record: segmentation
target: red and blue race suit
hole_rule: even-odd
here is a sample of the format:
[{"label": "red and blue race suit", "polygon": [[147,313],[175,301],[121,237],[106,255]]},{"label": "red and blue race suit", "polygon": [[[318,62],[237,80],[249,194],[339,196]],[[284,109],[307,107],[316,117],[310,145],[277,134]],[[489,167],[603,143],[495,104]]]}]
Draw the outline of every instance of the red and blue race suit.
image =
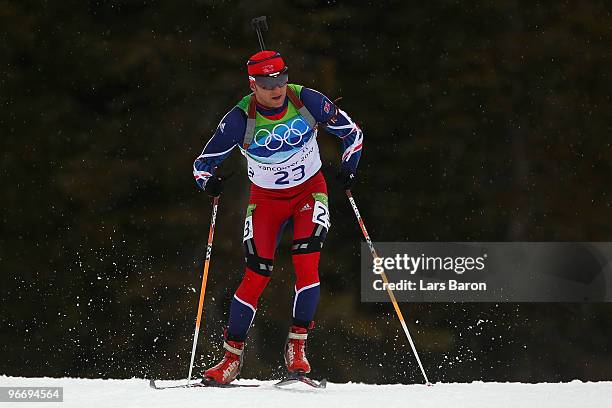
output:
[{"label": "red and blue race suit", "polygon": [[296,276],[295,293],[293,309],[293,325],[308,327],[313,319],[319,298],[319,284],[318,267],[320,254],[330,223],[326,182],[320,170],[321,162],[317,140],[317,131],[319,126],[341,139],[343,148],[341,167],[355,173],[361,155],[363,135],[360,129],[349,116],[321,93],[298,85],[288,84],[318,124],[312,127],[287,96],[282,107],[272,109],[257,105],[256,123],[251,144],[244,145],[249,101],[253,95],[248,95],[223,117],[215,132],[194,164],[193,171],[198,186],[203,189],[208,179],[214,175],[220,163],[237,147],[246,158],[251,188],[245,223],[243,240],[246,257],[245,275],[232,300],[227,333],[228,340],[244,341],[257,309],[257,301],[270,279],[276,247],[283,228],[288,222],[293,225],[292,259]]}]

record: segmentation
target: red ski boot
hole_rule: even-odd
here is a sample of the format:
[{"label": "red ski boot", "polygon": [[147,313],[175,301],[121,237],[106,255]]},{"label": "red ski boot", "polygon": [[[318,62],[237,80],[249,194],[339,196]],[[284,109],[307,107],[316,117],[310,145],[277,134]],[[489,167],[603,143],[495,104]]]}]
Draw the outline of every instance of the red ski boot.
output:
[{"label": "red ski boot", "polygon": [[305,374],[310,372],[311,368],[306,356],[306,341],[308,334],[308,329],[296,326],[292,326],[289,332],[285,348],[284,356],[287,369],[290,373],[300,373]]},{"label": "red ski boot", "polygon": [[242,354],[245,342],[225,341],[223,347],[226,351],[222,360],[215,366],[206,370],[204,374],[205,380],[213,381],[220,384],[227,384],[233,381],[239,373],[242,365]]}]

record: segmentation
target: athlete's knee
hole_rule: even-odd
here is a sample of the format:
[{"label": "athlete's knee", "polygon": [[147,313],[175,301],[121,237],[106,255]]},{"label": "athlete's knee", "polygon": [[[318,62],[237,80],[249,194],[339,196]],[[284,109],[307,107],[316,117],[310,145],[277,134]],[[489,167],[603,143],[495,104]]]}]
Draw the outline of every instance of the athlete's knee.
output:
[{"label": "athlete's knee", "polygon": [[292,259],[294,266],[296,278],[296,289],[299,290],[304,287],[313,285],[319,282],[318,266],[321,253],[318,252],[314,253],[293,255]]},{"label": "athlete's knee", "polygon": [[235,293],[235,297],[240,301],[244,302],[256,309],[257,307],[257,302],[263,291],[269,282],[270,278],[262,275],[251,270],[247,267],[242,281]]},{"label": "athlete's knee", "polygon": [[292,255],[315,253],[321,251],[325,240],[327,235],[327,228],[319,224],[315,224],[312,234],[308,237],[305,238],[295,239],[292,244]]},{"label": "athlete's knee", "polygon": [[318,272],[319,252],[315,253],[295,255],[292,257],[295,267],[296,274],[295,293],[293,311],[293,324],[302,327],[309,327],[314,315],[320,296],[320,286]]},{"label": "athlete's knee", "polygon": [[249,239],[244,242],[245,258],[246,266],[254,272],[263,276],[267,277],[271,276],[273,269],[273,259],[266,258],[258,256],[254,243],[254,239]]}]

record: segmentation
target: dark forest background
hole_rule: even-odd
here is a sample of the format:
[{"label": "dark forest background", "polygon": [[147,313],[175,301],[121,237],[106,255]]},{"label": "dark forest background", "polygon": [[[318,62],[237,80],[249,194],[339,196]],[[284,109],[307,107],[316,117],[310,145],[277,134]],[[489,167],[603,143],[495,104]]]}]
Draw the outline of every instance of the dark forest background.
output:
[{"label": "dark forest background", "polygon": [[[379,241],[612,241],[612,199],[610,195],[612,110],[612,18],[608,1],[521,2],[517,0],[404,2],[251,1],[243,2],[182,1],[0,1],[0,193],[2,210],[0,220],[0,374],[16,376],[132,377],[183,378],[187,375],[211,204],[192,179],[192,164],[222,117],[248,90],[245,61],[259,46],[249,24],[252,17],[267,14],[271,31],[265,36],[268,47],[281,51],[290,67],[290,81],[316,88],[333,98],[364,128],[364,150],[354,194],[372,237]],[[605,304],[401,304],[431,381],[513,381],[608,380],[612,379],[612,306]],[[322,297],[309,347],[315,376],[334,381],[421,382],[420,373],[390,304],[360,304],[359,269],[360,231],[341,187],[333,182],[340,155],[337,139],[321,132],[319,139],[329,187],[333,223],[321,260]],[[221,199],[195,372],[219,359],[230,299],[244,272],[241,237],[248,187],[243,159],[237,152],[223,164],[223,171],[236,171]],[[245,356],[244,378],[278,378],[283,371],[281,351],[290,319],[293,279],[287,234],[278,252],[273,280],[262,297]]]}]

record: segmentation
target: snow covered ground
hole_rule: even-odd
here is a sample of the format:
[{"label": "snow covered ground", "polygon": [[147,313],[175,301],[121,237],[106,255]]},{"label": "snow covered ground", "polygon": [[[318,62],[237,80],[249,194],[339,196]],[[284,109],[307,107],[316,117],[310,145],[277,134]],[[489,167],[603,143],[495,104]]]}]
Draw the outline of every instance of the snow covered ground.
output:
[{"label": "snow covered ground", "polygon": [[[291,389],[277,389],[271,381],[242,380],[242,382],[263,384],[258,388],[244,388],[224,389],[202,388],[155,390],[150,388],[147,380],[140,379],[118,380],[57,378],[25,378],[0,376],[0,387],[18,386],[22,387],[59,386],[64,387],[64,403],[44,403],[42,407],[89,407],[95,408],[102,407],[154,408],[159,407],[198,407],[239,408],[243,407],[284,408],[310,407],[323,408],[362,407],[366,408],[385,407],[393,408],[400,407],[418,408],[423,407],[450,408],[469,407],[479,408],[506,407],[568,408],[609,407],[612,396],[612,382],[585,383],[581,382],[532,384],[510,383],[440,383],[430,387],[419,385],[328,384],[327,389],[321,390],[309,388],[302,384],[297,384]],[[0,403],[0,407],[9,406],[20,408],[42,406],[37,403]],[[179,384],[179,381],[163,381],[162,385]]]}]

